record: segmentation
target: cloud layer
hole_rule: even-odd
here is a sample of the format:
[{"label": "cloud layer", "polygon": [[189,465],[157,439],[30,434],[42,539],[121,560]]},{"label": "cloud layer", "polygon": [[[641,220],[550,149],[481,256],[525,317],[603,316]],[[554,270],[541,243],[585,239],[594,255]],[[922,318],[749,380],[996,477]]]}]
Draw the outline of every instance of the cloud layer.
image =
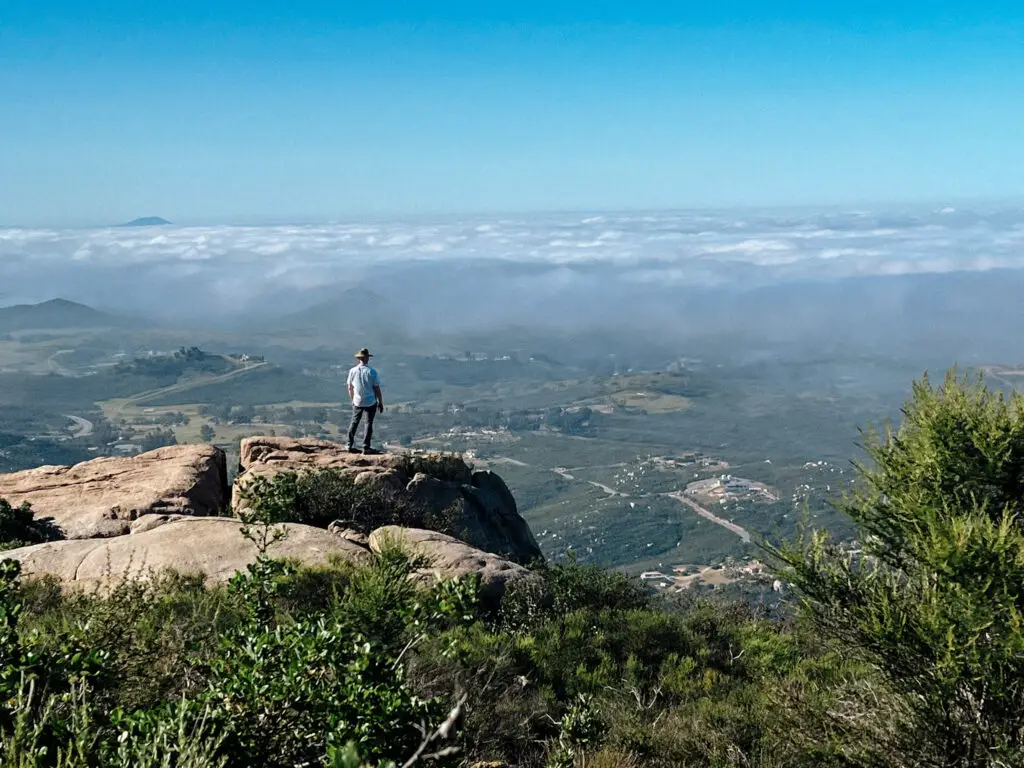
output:
[{"label": "cloud layer", "polygon": [[0,229],[0,305],[60,296],[96,305],[169,318],[180,316],[220,317],[253,312],[283,314],[324,299],[341,288],[383,275],[397,284],[421,281],[450,287],[457,294],[459,280],[471,273],[504,283],[510,298],[518,291],[543,293],[551,300],[576,285],[616,283],[625,286],[749,288],[801,280],[829,280],[861,276],[912,275],[1024,268],[1024,209],[946,210],[880,210],[817,212],[706,212],[552,215],[418,221],[375,221],[293,226],[231,226],[85,229],[77,230]]}]

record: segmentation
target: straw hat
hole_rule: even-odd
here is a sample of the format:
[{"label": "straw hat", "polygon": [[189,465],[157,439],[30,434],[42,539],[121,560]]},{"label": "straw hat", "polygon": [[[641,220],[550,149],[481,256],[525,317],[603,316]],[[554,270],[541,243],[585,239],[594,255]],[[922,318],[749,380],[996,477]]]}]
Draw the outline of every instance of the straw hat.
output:
[{"label": "straw hat", "polygon": [[373,357],[367,348],[361,348],[354,356],[355,358],[362,359],[367,359]]}]

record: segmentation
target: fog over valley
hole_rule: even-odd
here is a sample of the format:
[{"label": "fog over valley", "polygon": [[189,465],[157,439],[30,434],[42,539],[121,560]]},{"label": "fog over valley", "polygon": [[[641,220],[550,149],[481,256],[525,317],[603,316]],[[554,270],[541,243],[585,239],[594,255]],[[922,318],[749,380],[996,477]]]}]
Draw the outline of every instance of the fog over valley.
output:
[{"label": "fog over valley", "polygon": [[292,226],[164,226],[84,229],[0,228],[0,303],[30,303],[60,296],[115,313],[141,316],[173,326],[242,327],[260,330],[373,323],[423,332],[481,330],[514,326],[576,330],[612,328],[679,338],[724,333],[768,343],[812,341],[888,345],[960,358],[1014,353],[1016,332],[1006,325],[1019,317],[1016,299],[1024,279],[1024,207],[960,208],[946,207],[816,211],[744,211],[560,214],[350,222]]}]

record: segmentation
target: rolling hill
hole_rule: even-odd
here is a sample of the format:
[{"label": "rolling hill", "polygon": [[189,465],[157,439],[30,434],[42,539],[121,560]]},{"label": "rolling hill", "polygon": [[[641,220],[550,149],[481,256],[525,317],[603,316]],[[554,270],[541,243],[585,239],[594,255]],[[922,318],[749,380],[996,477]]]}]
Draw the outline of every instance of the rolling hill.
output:
[{"label": "rolling hill", "polygon": [[14,331],[60,329],[84,329],[123,326],[127,321],[123,318],[105,313],[82,304],[62,299],[53,299],[42,303],[27,305],[17,305],[0,308],[0,333],[8,333]]},{"label": "rolling hill", "polygon": [[283,330],[320,329],[340,330],[347,329],[367,330],[382,325],[395,326],[402,318],[401,308],[386,297],[369,290],[357,288],[341,289],[335,297],[322,301],[304,309],[284,315],[274,321],[275,325]]}]

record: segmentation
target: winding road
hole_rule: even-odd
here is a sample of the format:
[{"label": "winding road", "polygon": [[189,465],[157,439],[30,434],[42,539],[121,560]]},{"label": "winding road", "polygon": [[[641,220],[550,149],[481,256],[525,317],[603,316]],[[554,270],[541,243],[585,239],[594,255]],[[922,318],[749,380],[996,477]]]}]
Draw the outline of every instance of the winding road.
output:
[{"label": "winding road", "polygon": [[134,395],[119,402],[114,412],[119,417],[127,406],[138,406],[146,402],[168,394],[178,393],[203,386],[218,383],[242,376],[270,365],[266,362],[262,362],[235,369],[226,373],[207,377],[202,377],[192,380],[178,383]]},{"label": "winding road", "polygon": [[701,506],[682,491],[678,491],[664,494],[666,496],[675,499],[694,510],[700,516],[730,531],[738,536],[746,543],[750,543],[751,539],[751,535],[747,530],[732,522],[718,516]]},{"label": "winding road", "polygon": [[72,377],[75,375],[72,371],[62,366],[57,360],[60,355],[69,354],[75,350],[58,350],[51,355],[46,361],[48,367],[51,372],[61,376]]},{"label": "winding road", "polygon": [[75,429],[72,433],[72,438],[79,438],[86,437],[92,434],[94,430],[94,423],[82,417],[66,414],[65,413],[64,417],[74,422]]},{"label": "winding road", "polygon": [[[554,473],[567,480],[586,483],[602,491],[612,497],[630,498],[629,494],[621,492],[605,484],[599,482],[588,480],[582,480],[571,474],[569,470],[557,467],[553,468],[546,468],[538,467],[519,460],[512,459],[508,457],[496,456],[494,461],[522,467],[527,467],[537,469],[543,469]],[[595,467],[591,468],[583,467],[579,467],[578,470],[601,468],[607,467]],[[626,465],[608,465],[617,467]]]},{"label": "winding road", "polygon": [[981,366],[981,370],[985,376],[991,377],[1015,390],[1017,389],[1021,382],[1015,382],[1010,380],[1007,376],[1019,376],[1024,375],[1024,371],[1018,370],[1010,370],[999,366],[989,365]]},{"label": "winding road", "polygon": [[[750,543],[752,539],[751,533],[739,525],[717,515],[702,506],[682,491],[677,491],[668,493],[660,494],[678,501],[691,509],[700,516],[740,537],[746,543]],[[571,473],[568,469],[556,467],[552,468],[537,467],[522,461],[500,456],[495,457],[494,461],[524,467],[530,467],[550,471],[567,480],[586,483],[607,493],[610,497],[631,498],[629,494],[624,493],[601,483],[589,480],[582,480]],[[624,465],[608,465],[612,467],[618,467]],[[641,496],[635,498],[645,498]]]}]

